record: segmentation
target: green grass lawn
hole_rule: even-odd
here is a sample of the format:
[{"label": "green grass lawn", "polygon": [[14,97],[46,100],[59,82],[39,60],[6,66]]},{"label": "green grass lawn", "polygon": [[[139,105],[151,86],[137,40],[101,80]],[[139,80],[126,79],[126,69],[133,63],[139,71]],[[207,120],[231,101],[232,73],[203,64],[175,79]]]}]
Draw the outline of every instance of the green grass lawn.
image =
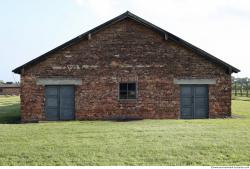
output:
[{"label": "green grass lawn", "polygon": [[[187,120],[148,120],[125,122],[97,121],[52,122],[48,123],[16,124],[0,124],[0,165],[250,165],[250,101],[233,100],[233,113],[235,118],[229,119]],[[0,97],[0,119],[1,123],[7,122],[17,122],[18,118],[18,97]]]},{"label": "green grass lawn", "polygon": [[0,123],[18,123],[20,120],[20,110],[19,112],[20,106],[20,97],[18,96],[0,96]]}]

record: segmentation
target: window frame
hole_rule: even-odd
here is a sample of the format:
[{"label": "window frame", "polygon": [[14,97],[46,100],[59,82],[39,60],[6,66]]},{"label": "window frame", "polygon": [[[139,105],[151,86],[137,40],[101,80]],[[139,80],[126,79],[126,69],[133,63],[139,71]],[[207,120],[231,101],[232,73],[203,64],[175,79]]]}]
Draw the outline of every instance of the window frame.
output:
[{"label": "window frame", "polygon": [[[138,96],[138,83],[133,81],[131,82],[119,82],[118,85],[118,100],[121,101],[133,101],[137,100]],[[135,84],[135,98],[128,98],[128,94],[129,92],[128,88],[128,84]],[[120,86],[122,84],[126,84],[127,86],[126,92],[127,94],[127,98],[125,98],[125,99],[120,97],[120,91],[121,93]]]}]

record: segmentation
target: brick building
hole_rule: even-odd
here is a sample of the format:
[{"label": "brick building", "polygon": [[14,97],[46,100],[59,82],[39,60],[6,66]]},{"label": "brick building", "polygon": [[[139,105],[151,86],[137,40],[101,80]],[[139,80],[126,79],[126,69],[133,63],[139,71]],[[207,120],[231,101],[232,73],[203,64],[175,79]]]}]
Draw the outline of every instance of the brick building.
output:
[{"label": "brick building", "polygon": [[239,70],[172,34],[148,22],[129,12],[127,12],[71,40],[12,71],[21,75],[21,114],[23,122],[45,120],[71,120],[75,119],[84,120],[130,118],[149,118],[156,119],[169,118],[173,119],[184,118],[222,118],[231,116],[231,74],[239,72]]},{"label": "brick building", "polygon": [[20,85],[17,83],[0,83],[0,95],[20,95]]}]

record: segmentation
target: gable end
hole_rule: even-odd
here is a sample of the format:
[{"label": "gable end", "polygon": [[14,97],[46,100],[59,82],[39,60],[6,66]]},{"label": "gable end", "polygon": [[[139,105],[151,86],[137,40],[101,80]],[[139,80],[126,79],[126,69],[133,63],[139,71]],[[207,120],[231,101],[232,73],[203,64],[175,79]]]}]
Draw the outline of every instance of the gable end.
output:
[{"label": "gable end", "polygon": [[21,70],[28,66],[31,66],[44,60],[51,54],[56,52],[57,51],[68,47],[86,38],[87,39],[91,38],[91,35],[96,33],[106,28],[107,27],[127,18],[129,18],[147,27],[148,28],[153,30],[157,32],[165,38],[166,41],[169,38],[175,42],[185,47],[190,49],[194,52],[219,65],[223,67],[227,70],[227,73],[231,74],[232,72],[236,73],[240,72],[240,70],[234,67],[219,59],[214,56],[195,46],[176,36],[172,34],[141,18],[135,15],[128,11],[124,13],[100,25],[84,33],[61,45],[42,55],[36,58],[13,70],[12,72],[19,74],[21,74]]}]

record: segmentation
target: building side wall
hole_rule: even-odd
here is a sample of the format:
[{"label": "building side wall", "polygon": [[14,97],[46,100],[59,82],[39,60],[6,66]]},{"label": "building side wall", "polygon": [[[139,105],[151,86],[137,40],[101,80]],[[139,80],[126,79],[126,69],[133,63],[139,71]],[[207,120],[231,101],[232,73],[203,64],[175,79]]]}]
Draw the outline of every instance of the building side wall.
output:
[{"label": "building side wall", "polygon": [[1,91],[0,90],[0,95],[20,95],[20,88],[18,87],[4,87],[0,89]]},{"label": "building side wall", "polygon": [[[180,117],[180,85],[174,83],[174,79],[216,79],[216,84],[209,85],[209,117],[213,118],[220,117],[226,117],[231,115],[231,75],[226,73],[225,69],[188,49],[176,43],[170,39],[165,40],[163,36],[148,28],[129,19],[126,19],[102,30],[95,34],[91,35],[91,39],[84,39],[77,43],[48,56],[48,58],[22,71],[21,78],[21,108],[23,121],[41,120],[45,120],[44,101],[44,92],[45,86],[36,84],[37,78],[74,78],[82,80],[82,84],[76,86],[75,97],[75,101],[76,119],[108,119],[118,116],[122,116],[159,119],[164,118],[176,119]],[[118,98],[118,86],[120,82],[137,82],[138,91],[138,99],[131,101],[120,101]]]}]

